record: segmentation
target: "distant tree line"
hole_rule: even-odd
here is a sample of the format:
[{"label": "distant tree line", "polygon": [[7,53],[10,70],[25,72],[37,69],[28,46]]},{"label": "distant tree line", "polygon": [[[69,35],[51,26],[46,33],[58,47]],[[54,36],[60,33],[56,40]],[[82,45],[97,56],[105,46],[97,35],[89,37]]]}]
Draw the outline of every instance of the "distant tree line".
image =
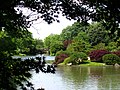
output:
[{"label": "distant tree line", "polygon": [[[62,36],[64,37],[58,38],[59,36],[56,37],[58,41],[52,41],[52,42],[49,40],[45,42],[45,47],[48,48],[49,52],[51,55],[55,55],[56,52],[60,50],[64,50],[64,51],[68,50],[72,52],[76,51],[77,52],[81,51],[87,53],[90,51],[91,47],[96,48],[104,48],[104,45],[108,50],[113,51],[119,49],[119,43],[120,41],[118,36],[120,35],[119,25],[120,21],[120,5],[119,0],[109,1],[111,0],[56,0],[1,0],[0,7],[0,85],[0,89],[3,90],[16,90],[18,85],[19,86],[24,90],[26,90],[26,88],[31,86],[31,83],[26,79],[31,77],[29,71],[31,71],[31,65],[35,65],[34,70],[38,71],[45,71],[41,68],[45,65],[41,64],[40,64],[39,69],[36,65],[40,63],[28,63],[33,61],[28,61],[14,60],[10,57],[16,54],[22,53],[29,54],[34,54],[35,50],[42,47],[36,44],[36,41],[32,40],[31,35],[27,29],[28,28],[32,25],[33,21],[40,19],[45,21],[49,24],[55,21],[60,22],[59,19],[59,15],[60,13],[68,19],[70,20],[73,19],[78,21],[81,23],[85,24],[80,30],[80,28],[76,26],[77,28],[71,27],[75,29],[74,30],[69,27],[69,30],[62,30],[66,32],[62,34],[64,35]],[[90,20],[100,22],[102,22],[102,24],[93,24],[93,26],[89,27],[88,23],[86,22]],[[32,11],[33,12],[28,15],[24,15],[23,10],[23,9],[27,9]],[[26,86],[23,85],[22,82],[27,82]],[[96,25],[100,26],[100,28],[96,28]],[[86,29],[86,25],[88,25],[88,29]],[[81,31],[81,34],[76,32]],[[65,55],[61,55],[65,57],[66,57],[66,53]],[[103,24],[104,28],[101,28]],[[104,36],[106,37],[104,38],[100,38]],[[84,38],[82,39],[77,39],[79,38]],[[79,24],[75,24],[78,25],[79,27]],[[49,41],[51,42],[48,43],[47,43]],[[68,55],[70,55],[69,52]],[[103,33],[105,34],[100,34]],[[93,35],[95,36],[90,36]],[[70,41],[65,41],[68,40]]]},{"label": "distant tree line", "polygon": [[[62,33],[60,35],[54,35],[52,34],[52,35],[50,35],[49,36],[45,38],[45,42],[48,41],[51,42],[49,43],[49,50],[50,50],[51,55],[56,55],[56,59],[57,59],[57,61],[62,62],[65,60],[65,58],[70,57],[72,55],[76,53],[77,55],[75,55],[77,57],[77,55],[82,56],[82,55],[84,56],[82,53],[85,53],[87,58],[89,56],[90,57],[90,53],[95,50],[98,50],[99,53],[95,52],[94,53],[95,53],[98,55],[101,53],[101,55],[102,55],[102,52],[100,50],[107,50],[108,52],[117,52],[120,51],[120,45],[119,46],[120,38],[119,38],[119,35],[117,34],[117,32],[112,34],[112,37],[110,33],[111,33],[110,30],[107,30],[106,27],[104,26],[104,22],[101,21],[101,22],[92,22],[90,25],[89,23],[87,25],[83,23],[76,22],[72,26],[69,26],[62,30]],[[56,54],[61,52],[61,54],[63,54],[64,56],[67,55],[67,57],[64,58],[62,55],[61,56],[59,56],[60,54]],[[119,29],[117,26],[115,31],[118,31]],[[96,57],[98,59],[97,56],[93,56],[91,57],[92,60],[92,57]],[[47,47],[48,48],[47,44],[45,43]],[[51,46],[54,44],[54,47]],[[77,54],[77,53],[81,53],[81,54]],[[104,52],[103,52],[103,55],[104,55]],[[71,53],[70,55],[69,53]],[[106,53],[107,55],[108,53]],[[102,56],[100,56],[101,58]],[[78,57],[79,59],[80,57]],[[96,59],[95,61],[97,61]],[[62,51],[65,51],[65,52]],[[92,54],[95,55],[95,54]],[[61,59],[61,60],[58,60]],[[58,62],[55,62],[58,63]]]}]

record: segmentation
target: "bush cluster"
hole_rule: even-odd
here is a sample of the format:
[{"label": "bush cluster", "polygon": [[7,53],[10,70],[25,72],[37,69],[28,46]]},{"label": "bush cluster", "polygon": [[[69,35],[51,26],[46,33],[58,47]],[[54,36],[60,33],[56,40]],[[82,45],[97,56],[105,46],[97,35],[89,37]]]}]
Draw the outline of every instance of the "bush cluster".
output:
[{"label": "bush cluster", "polygon": [[68,46],[68,45],[72,43],[72,40],[65,40],[63,43],[65,51],[66,49]]},{"label": "bush cluster", "polygon": [[102,57],[103,62],[107,64],[108,65],[114,65],[116,63],[120,64],[120,57],[115,54],[107,54]]},{"label": "bush cluster", "polygon": [[56,64],[56,65],[63,62],[65,59],[65,58],[70,57],[66,54],[59,54],[59,55],[55,57],[55,61],[54,64]]},{"label": "bush cluster", "polygon": [[106,55],[104,54],[109,54],[110,52],[106,50],[94,50],[89,53],[89,58],[90,56],[91,61],[98,62],[102,62],[102,56]]},{"label": "bush cluster", "polygon": [[64,60],[64,62],[65,64],[70,63],[72,63],[74,65],[79,64],[83,62],[85,61],[83,60],[87,60],[87,55],[85,53],[81,52],[76,52],[74,53],[69,57]]},{"label": "bush cluster", "polygon": [[[108,65],[114,65],[116,63],[120,64],[120,51],[110,52],[106,50],[92,50],[89,54],[89,56],[92,62],[103,62],[107,64]],[[64,64],[72,63],[74,65],[80,64],[85,62],[84,61],[88,59],[86,54],[82,52],[75,52],[71,53],[73,52],[64,51],[60,51],[56,53],[55,61],[54,64],[56,64],[56,65],[60,63],[64,62]]]},{"label": "bush cluster", "polygon": [[116,51],[111,53],[115,54],[120,57],[120,51]]},{"label": "bush cluster", "polygon": [[64,60],[64,64],[67,65],[68,63],[72,63],[74,61],[69,57],[68,57]]},{"label": "bush cluster", "polygon": [[55,56],[59,56],[61,54],[65,54],[69,56],[71,53],[71,52],[60,50],[62,51],[58,51]]},{"label": "bush cluster", "polygon": [[79,53],[77,54],[79,54],[79,58],[83,60],[87,60],[88,58],[86,57],[89,57],[85,54],[87,53],[81,52]]}]

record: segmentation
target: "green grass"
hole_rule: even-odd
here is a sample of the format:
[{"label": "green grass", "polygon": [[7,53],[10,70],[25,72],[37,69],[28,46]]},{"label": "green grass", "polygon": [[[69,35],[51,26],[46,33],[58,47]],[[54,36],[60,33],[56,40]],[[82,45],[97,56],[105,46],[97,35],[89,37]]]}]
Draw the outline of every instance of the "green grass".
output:
[{"label": "green grass", "polygon": [[[83,66],[105,66],[107,64],[98,62],[92,62],[89,60],[88,60],[83,63],[78,65]],[[57,64],[59,65],[65,65],[65,63],[63,62],[61,63]]]},{"label": "green grass", "polygon": [[[81,66],[105,66],[105,63],[96,62],[92,62],[88,60],[83,63],[79,65]],[[65,65],[64,61],[63,63],[58,64],[60,65]]]},{"label": "green grass", "polygon": [[81,66],[105,66],[105,63],[102,63],[96,62],[87,61],[82,64],[79,65]]},{"label": "green grass", "polygon": [[60,63],[57,65],[65,65],[65,63]]}]

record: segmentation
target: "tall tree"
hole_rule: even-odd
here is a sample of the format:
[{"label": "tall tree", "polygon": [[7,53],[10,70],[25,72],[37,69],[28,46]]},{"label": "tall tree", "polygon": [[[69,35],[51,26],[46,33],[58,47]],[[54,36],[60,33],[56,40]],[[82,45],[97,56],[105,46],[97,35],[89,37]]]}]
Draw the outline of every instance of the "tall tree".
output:
[{"label": "tall tree", "polygon": [[57,44],[60,40],[59,35],[55,34],[50,34],[49,36],[45,38],[44,43],[45,48],[48,49],[48,53],[50,54],[51,44],[53,47],[53,43],[55,46],[55,42]]},{"label": "tall tree", "polygon": [[[58,17],[57,19],[59,13],[62,12],[63,17],[64,16],[66,16],[67,19],[74,19],[78,21],[82,21],[86,23],[87,21],[91,19],[93,21],[99,21],[103,20],[106,26],[108,22],[108,28],[112,28],[110,29],[109,29],[111,33],[109,34],[117,33],[117,35],[120,35],[120,30],[114,28],[118,28],[120,21],[120,5],[119,0],[110,1],[110,0],[68,0],[1,0],[0,7],[0,30],[2,31],[3,29],[8,33],[10,37],[22,37],[24,32],[27,33],[27,29],[26,28],[30,26],[32,22],[38,19],[38,18],[42,18],[44,20],[49,24],[55,21],[59,22]],[[1,88],[3,89],[7,89],[8,90],[8,86],[10,81],[14,80],[15,74],[12,66],[10,69],[11,63],[13,67],[15,65],[14,69],[18,69],[15,71],[21,71],[21,68],[19,68],[23,66],[18,66],[20,67],[16,68],[15,67],[20,64],[25,65],[22,63],[13,64],[10,62],[6,60],[12,60],[9,58],[2,58],[0,62],[0,65],[3,67],[0,67],[0,80],[2,81],[6,81],[7,83],[0,83],[0,87],[1,86],[5,85]],[[35,12],[37,12],[37,14],[40,14],[36,17],[35,15],[34,19],[31,19],[32,16],[34,16],[34,14],[24,15],[22,10],[23,8],[27,8],[32,11]],[[4,77],[5,80],[2,80],[2,76],[7,76],[9,77]],[[17,72],[21,75],[22,72]],[[12,81],[11,84],[13,86],[14,86]],[[9,89],[14,90],[13,88],[9,88]],[[3,53],[3,49],[1,52]],[[6,71],[6,73],[3,72]],[[17,77],[16,81],[18,79]],[[13,70],[13,72],[11,71]],[[10,52],[9,53],[10,55]],[[6,85],[6,88],[5,86]]]},{"label": "tall tree", "polygon": [[89,37],[89,41],[91,44],[92,45],[97,45],[99,43],[104,43],[108,44],[108,42],[114,40],[115,37],[111,39],[110,39],[109,35],[109,31],[107,30],[106,29],[102,24],[101,22],[96,22],[98,23],[92,23],[89,27],[87,31],[88,37]]},{"label": "tall tree", "polygon": [[81,22],[82,23],[78,22],[76,22],[71,26],[67,26],[64,30],[63,28],[61,35],[60,33],[61,38],[63,41],[66,40],[71,40],[75,38],[78,34],[78,33],[82,31],[85,32],[87,27],[89,24],[86,25],[85,23]]},{"label": "tall tree", "polygon": [[[43,19],[44,20],[49,23],[51,23],[54,21],[58,21],[58,15],[61,11],[63,16],[66,16],[67,19],[72,19],[80,21],[86,22],[91,19],[93,21],[104,21],[104,23],[109,23],[108,28],[112,27],[111,28],[111,35],[116,29],[114,28],[118,27],[118,23],[120,23],[120,14],[119,10],[120,8],[119,4],[119,0],[112,1],[106,0],[99,0],[101,1],[95,0],[7,0],[7,2],[4,0],[2,0],[0,6],[0,18],[1,16],[0,24],[0,28],[5,27],[8,32],[14,35],[18,33],[20,29],[17,29],[23,27],[21,28],[29,27],[32,21],[36,20],[39,18]],[[39,14],[36,18],[36,15],[33,20],[29,19],[34,16],[34,14],[24,15],[22,10],[23,8],[27,8],[32,11],[35,12],[39,13]],[[120,34],[119,30],[118,29],[117,33]],[[16,10],[15,8],[16,6]]]}]

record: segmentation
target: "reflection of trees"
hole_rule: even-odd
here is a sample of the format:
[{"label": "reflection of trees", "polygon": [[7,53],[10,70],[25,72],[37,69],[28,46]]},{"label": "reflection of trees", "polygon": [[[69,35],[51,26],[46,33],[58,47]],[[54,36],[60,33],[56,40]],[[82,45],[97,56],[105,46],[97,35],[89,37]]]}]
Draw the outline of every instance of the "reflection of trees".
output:
[{"label": "reflection of trees", "polygon": [[120,78],[119,80],[120,76],[120,69],[119,71],[120,68],[110,67],[105,67],[103,71],[104,75],[100,78],[102,79],[98,79],[98,88],[106,90],[119,90],[120,86]]},{"label": "reflection of trees", "polygon": [[88,67],[88,69],[90,76],[94,78],[98,78],[102,77],[103,73],[103,67]]},{"label": "reflection of trees", "polygon": [[96,90],[94,89],[101,90],[119,90],[120,86],[119,87],[120,83],[120,72],[119,68],[109,67],[87,67],[73,66],[69,67],[71,66],[59,66],[57,72],[58,70],[58,74],[60,74],[60,75],[65,83],[67,83],[65,84],[69,86],[72,85],[75,89],[73,90],[78,90],[87,89],[87,88],[91,90],[93,89]]},{"label": "reflection of trees", "polygon": [[62,66],[61,68],[61,66],[58,68],[60,72],[57,72],[61,75],[59,76],[63,76],[62,77],[65,83],[66,82],[68,86],[68,84],[72,85],[71,84],[76,86],[74,86],[76,89],[75,90],[79,89],[77,88],[80,87],[80,85],[84,85],[83,84],[86,80],[88,78],[88,74],[87,67],[73,66],[69,67],[71,66]]}]

